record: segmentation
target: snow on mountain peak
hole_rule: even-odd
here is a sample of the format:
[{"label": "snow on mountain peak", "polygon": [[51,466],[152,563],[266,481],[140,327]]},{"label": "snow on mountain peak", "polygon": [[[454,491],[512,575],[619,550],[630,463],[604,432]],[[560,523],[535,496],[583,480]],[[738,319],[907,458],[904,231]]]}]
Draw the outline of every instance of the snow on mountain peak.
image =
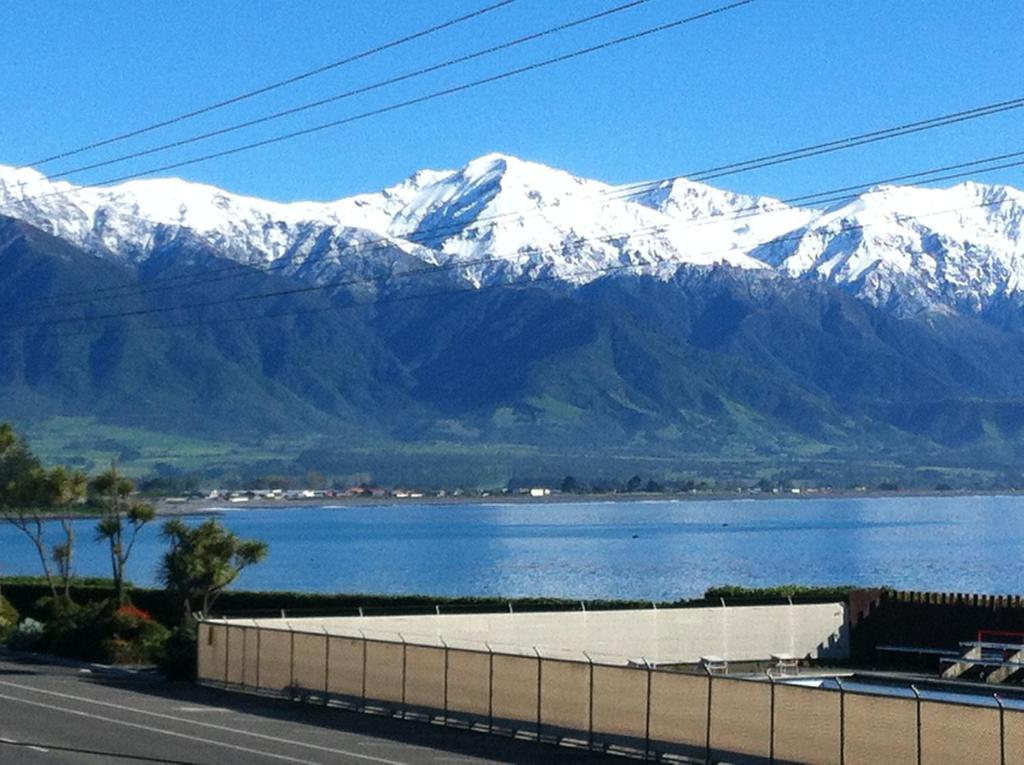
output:
[{"label": "snow on mountain peak", "polygon": [[397,215],[390,233],[432,246],[454,261],[487,263],[471,266],[475,282],[543,274],[579,284],[634,264],[654,271],[668,265],[721,263],[750,269],[764,266],[716,240],[684,231],[675,218],[621,194],[618,188],[602,182],[580,178],[562,170],[496,153],[477,158],[446,178],[423,190]]},{"label": "snow on mountain peak", "polygon": [[1019,292],[1024,281],[1024,237],[1020,236],[1024,214],[1024,195],[1017,189],[965,182],[946,189],[893,186],[879,186],[821,213],[802,227],[756,249],[752,254],[792,276],[819,279],[836,283],[877,305],[887,305],[904,314],[932,310],[982,310],[991,300]]},{"label": "snow on mountain peak", "polygon": [[0,167],[0,213],[19,218],[104,257],[140,262],[178,235],[207,246],[221,256],[252,264],[284,262],[287,272],[322,281],[347,268],[376,267],[386,273],[398,259],[432,263],[463,263],[462,273],[475,284],[543,276],[580,284],[608,274],[645,272],[668,276],[683,264],[778,269],[792,277],[831,281],[874,303],[892,305],[906,311],[960,309],[978,310],[996,297],[1024,291],[1024,193],[1012,187],[967,182],[945,189],[881,186],[825,210],[791,207],[776,199],[739,194],[683,178],[618,187],[500,152],[478,157],[457,170],[421,170],[387,189],[328,202],[280,203],[234,194],[212,186],[175,179],[144,179],[98,189],[51,181],[34,169]]}]

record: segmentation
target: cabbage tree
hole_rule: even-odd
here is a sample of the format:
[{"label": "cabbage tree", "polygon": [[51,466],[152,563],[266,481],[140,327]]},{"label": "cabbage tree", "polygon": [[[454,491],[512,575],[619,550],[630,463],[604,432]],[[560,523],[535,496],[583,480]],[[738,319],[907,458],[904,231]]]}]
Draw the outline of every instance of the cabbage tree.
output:
[{"label": "cabbage tree", "polygon": [[194,607],[198,606],[204,615],[208,614],[219,595],[236,580],[243,570],[262,561],[268,553],[268,545],[262,541],[241,539],[212,518],[196,526],[190,526],[179,519],[168,520],[163,526],[161,534],[170,544],[161,562],[160,575],[167,589],[175,595],[184,609],[184,622],[189,623]]},{"label": "cabbage tree", "polygon": [[134,498],[134,482],[118,473],[115,465],[92,480],[91,489],[100,501],[102,508],[102,515],[96,526],[96,538],[109,544],[112,574],[118,606],[123,606],[127,603],[125,570],[141,529],[155,518],[155,510],[151,505]]}]

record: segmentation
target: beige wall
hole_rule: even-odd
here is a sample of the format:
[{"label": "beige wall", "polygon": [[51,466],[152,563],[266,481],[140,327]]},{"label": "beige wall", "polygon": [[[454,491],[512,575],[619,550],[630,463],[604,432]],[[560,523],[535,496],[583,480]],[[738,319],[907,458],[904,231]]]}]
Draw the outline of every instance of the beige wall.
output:
[{"label": "beige wall", "polygon": [[[322,629],[311,632],[287,629],[280,621],[261,629],[252,623],[204,623],[199,627],[199,680],[251,690],[257,688],[290,696],[397,713],[426,713],[457,724],[487,721],[499,727],[536,735],[563,735],[600,744],[621,744],[641,751],[672,752],[700,756],[709,745],[715,758],[729,762],[763,761],[772,751],[778,762],[867,763],[942,765],[963,762],[997,765],[1000,760],[1000,716],[997,709],[929,701],[849,693],[842,697],[834,690],[770,683],[765,680],[704,676],[638,667],[562,660],[542,656],[492,653],[336,635]],[[1006,762],[1022,762],[1024,713],[1006,711]],[[917,751],[917,719],[920,711],[921,753]]]},{"label": "beige wall", "polygon": [[535,645],[545,655],[581,658],[580,652],[586,651],[596,660],[646,660],[652,663],[697,662],[704,655],[718,655],[732,661],[768,659],[772,654],[786,653],[798,656],[843,658],[847,655],[846,610],[843,603],[583,612],[332,618],[258,620],[262,626],[358,635],[361,631],[374,639],[397,640],[399,632],[407,642],[437,644],[442,640],[454,646],[479,647],[484,642],[505,653],[531,653]]}]

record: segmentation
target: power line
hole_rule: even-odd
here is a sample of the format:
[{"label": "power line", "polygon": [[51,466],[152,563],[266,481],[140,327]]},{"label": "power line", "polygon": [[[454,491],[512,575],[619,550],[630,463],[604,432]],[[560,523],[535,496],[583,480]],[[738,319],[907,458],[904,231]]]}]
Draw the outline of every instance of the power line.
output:
[{"label": "power line", "polygon": [[[784,205],[804,204],[811,205],[829,204],[856,198],[849,192],[858,192],[879,185],[910,181],[930,184],[1023,165],[1024,161],[1006,163],[988,167],[982,166],[1024,156],[1024,151],[1017,151],[895,176],[888,177],[779,200]],[[131,290],[124,295],[106,295],[90,298],[83,296],[89,292],[78,294],[72,300],[56,301],[52,296],[9,306],[12,308],[25,307],[33,311],[32,304],[49,300],[54,302],[36,307],[41,309],[53,306],[70,306],[95,302],[99,300],[120,300],[165,291],[174,287],[155,286],[150,282],[145,285],[126,285],[119,287],[101,288],[97,291]],[[674,222],[648,228],[682,233],[689,229],[788,211],[788,208],[765,209],[756,205],[745,208],[741,208],[728,215],[710,217],[697,221]],[[175,286],[182,290],[239,277],[264,275],[270,272],[295,267],[295,262],[289,262],[262,268],[246,268],[240,264],[224,269],[229,274],[213,279],[197,279],[190,283]],[[464,268],[505,260],[498,255],[486,258],[466,261],[449,267]],[[368,253],[359,246],[355,248],[360,255],[372,254],[398,245],[390,241],[376,242],[372,241],[363,244],[379,244]],[[352,282],[330,283],[337,287],[368,283],[365,279]],[[438,273],[438,269],[448,269],[448,264],[422,269],[428,273]],[[618,238],[631,232],[610,236]],[[951,174],[940,175],[954,170],[959,171]],[[188,279],[190,275],[182,275],[182,279]],[[317,285],[311,289],[323,289]],[[637,232],[647,232],[646,228]],[[307,261],[299,267],[308,265]]]},{"label": "power line", "polygon": [[[422,275],[433,275],[455,270],[463,270],[479,265],[504,262],[502,256],[489,256],[485,258],[468,261],[452,262],[435,266],[427,266],[409,271],[390,274],[386,278],[372,277],[334,281],[319,284],[298,286],[267,292],[182,305],[140,309],[78,318],[64,318],[4,326],[0,324],[0,330],[101,320],[131,317],[218,306],[302,294],[317,293],[365,284],[373,284],[399,277]],[[587,242],[611,240],[638,233],[657,233],[669,228],[663,224],[603,236],[586,238]],[[563,248],[562,242],[537,250],[542,252]]]},{"label": "power line", "polygon": [[215,130],[101,161],[75,167],[47,176],[52,180],[120,163],[184,146],[297,114],[441,70],[498,52],[506,50],[641,6],[651,0],[632,0],[630,2],[496,45],[367,85]]},{"label": "power line", "polygon": [[[989,167],[978,168],[977,166],[1024,156],[1024,151],[1015,151],[985,158],[948,165],[916,173],[893,176],[867,183],[833,189],[829,193],[837,193],[861,190],[875,186],[885,185],[913,180],[919,183],[935,183],[962,178],[971,175],[1021,166],[1024,162],[1012,162]],[[809,200],[808,204],[821,204],[813,200],[822,194],[810,194],[782,200],[787,204],[796,204]],[[931,176],[955,170],[963,170],[970,167],[970,170],[924,179],[921,176]]]},{"label": "power line", "polygon": [[[424,293],[393,295],[369,301],[236,317],[129,328],[123,332],[159,331],[197,326],[208,326],[245,321],[272,319],[370,307],[378,305],[452,296],[485,294],[495,290],[555,281],[564,281],[566,277],[604,275],[635,269],[656,267],[673,263],[672,258],[656,263],[633,263],[580,269],[569,274],[549,274],[476,287],[456,288]],[[1002,203],[999,199],[972,205],[920,214],[916,217],[926,217],[994,206]],[[858,224],[842,225],[836,230],[837,234],[868,229],[874,224],[867,222]],[[35,325],[23,326],[0,326],[0,336],[15,330],[49,326],[47,321]],[[79,336],[91,333],[95,330],[81,330],[73,332],[60,331],[59,337]],[[774,242],[799,241],[802,235],[794,234],[777,238]],[[695,255],[712,255],[733,251],[729,249],[706,251]],[[84,317],[71,322],[83,323],[94,321],[98,317]],[[688,262],[676,261],[682,267]],[[109,316],[103,320],[121,317]]]},{"label": "power line", "polygon": [[84,145],[27,163],[20,167],[37,166],[154,131],[267,93],[394,48],[479,17],[512,4],[518,0],[500,0],[500,1],[425,29],[302,73],[161,121],[137,129]]},{"label": "power line", "polygon": [[[84,317],[69,317],[16,324],[0,325],[0,331],[99,321],[117,318],[131,318],[255,301],[265,299],[323,292],[361,284],[370,284],[386,281],[378,277],[299,286],[267,292],[181,305],[123,311]],[[479,260],[457,262],[393,274],[389,278],[439,273],[451,270],[464,270],[476,265],[505,261],[502,256],[490,256]],[[675,228],[671,223],[591,238],[582,238],[574,244],[579,247],[588,242],[618,239],[636,233],[664,233]],[[978,163],[961,163],[923,172],[918,175],[933,175],[948,169],[970,165]],[[989,168],[984,171],[1024,166],[1024,160]],[[631,264],[625,267],[652,266],[657,267],[660,263],[671,262],[672,258],[647,264]],[[566,242],[559,242],[538,251],[562,249],[566,247]],[[935,177],[930,183],[962,176],[966,173]],[[823,197],[836,191],[832,190],[809,196]],[[764,244],[787,241],[787,237],[780,237]],[[1002,157],[1021,156],[1024,152],[1016,152]],[[847,196],[835,197],[831,201],[851,198]],[[1003,203],[1000,201],[980,205],[989,206]],[[882,180],[865,185],[876,185],[887,181]],[[843,192],[850,188],[865,188],[861,186],[837,190]],[[772,211],[762,211],[757,214],[771,214]],[[716,224],[720,218],[711,218]],[[729,249],[717,252],[733,252]],[[564,276],[554,276],[558,280]]]},{"label": "power line", "polygon": [[341,126],[484,86],[641,39],[731,11],[751,4],[757,0],[737,0],[732,3],[604,42],[476,80],[447,88],[351,116],[239,146],[94,183],[93,187],[121,182],[248,151]]},{"label": "power line", "polygon": [[[707,169],[614,187],[594,195],[610,199],[631,198],[677,180],[688,179],[701,181],[746,172],[770,165],[776,165],[877,142],[997,114],[1024,106],[1024,98],[1018,98],[942,115],[897,126],[869,132]],[[509,217],[540,213],[538,209],[507,212],[478,217],[472,226],[463,227],[458,224],[449,224],[414,233],[422,240],[460,231],[479,231],[494,224],[479,225],[485,221],[497,221]],[[237,271],[247,276],[250,267],[243,264],[234,264],[191,274],[154,280],[150,283],[195,279],[201,275]],[[422,243],[409,236],[395,237],[380,237],[375,241],[389,245],[400,239],[416,244]],[[37,199],[88,189],[90,186],[79,186],[64,192],[53,191],[46,194],[20,198]],[[122,289],[122,287],[99,288],[96,293]],[[60,298],[60,294],[36,300]],[[271,266],[263,270],[275,270],[278,266]]]}]

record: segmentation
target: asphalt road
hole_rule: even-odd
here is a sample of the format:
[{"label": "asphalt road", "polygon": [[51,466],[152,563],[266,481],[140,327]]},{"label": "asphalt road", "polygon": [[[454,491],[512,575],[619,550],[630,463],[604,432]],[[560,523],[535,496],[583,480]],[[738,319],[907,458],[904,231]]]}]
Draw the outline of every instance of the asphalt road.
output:
[{"label": "asphalt road", "polygon": [[171,763],[177,765],[280,765],[285,762],[306,765],[396,765],[401,764],[472,765],[476,763],[623,763],[624,759],[531,742],[352,712],[168,682],[151,676],[117,674],[0,656],[0,762],[32,765],[118,763]]}]

